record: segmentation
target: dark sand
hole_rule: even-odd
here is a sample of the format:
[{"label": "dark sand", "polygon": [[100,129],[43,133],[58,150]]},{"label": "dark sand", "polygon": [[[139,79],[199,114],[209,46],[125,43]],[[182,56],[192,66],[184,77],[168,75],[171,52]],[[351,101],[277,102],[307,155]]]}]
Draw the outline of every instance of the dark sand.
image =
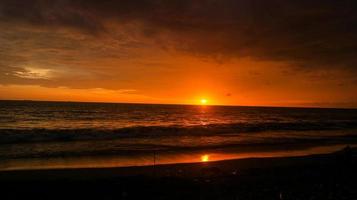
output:
[{"label": "dark sand", "polygon": [[0,199],[114,199],[288,199],[300,199],[304,200],[313,199],[357,199],[357,150],[347,148],[341,151],[331,154],[281,158],[264,158],[233,160],[201,163],[137,167],[115,168],[79,169],[4,171],[0,172]]}]

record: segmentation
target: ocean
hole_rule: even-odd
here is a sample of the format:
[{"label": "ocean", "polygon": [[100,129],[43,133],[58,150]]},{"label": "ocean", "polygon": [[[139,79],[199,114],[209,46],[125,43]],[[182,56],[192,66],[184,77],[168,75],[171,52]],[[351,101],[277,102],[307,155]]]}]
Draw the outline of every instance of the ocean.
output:
[{"label": "ocean", "polygon": [[335,151],[347,145],[354,146],[357,142],[357,109],[297,108],[220,106],[135,104],[105,103],[48,102],[32,101],[0,101],[0,170],[11,170],[35,168],[61,168],[131,166],[191,162],[203,162],[228,159],[256,157],[288,156],[303,155]]}]

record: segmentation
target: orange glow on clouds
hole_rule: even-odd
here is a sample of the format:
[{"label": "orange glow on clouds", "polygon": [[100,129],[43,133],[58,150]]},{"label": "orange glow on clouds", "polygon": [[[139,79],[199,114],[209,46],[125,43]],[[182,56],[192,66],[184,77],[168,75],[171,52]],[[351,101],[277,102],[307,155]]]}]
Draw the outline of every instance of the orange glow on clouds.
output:
[{"label": "orange glow on clouds", "polygon": [[[296,106],[357,107],[357,86],[355,57],[348,47],[356,47],[356,40],[340,37],[346,34],[343,30],[338,30],[341,24],[353,26],[354,13],[347,17],[343,4],[336,9],[333,4],[292,4],[287,1],[261,1],[261,5],[248,6],[250,1],[208,1],[197,6],[197,1],[184,1],[183,6],[172,1],[148,1],[143,4],[134,1],[95,3],[91,1],[87,4],[69,1],[59,4],[54,7],[43,1],[36,1],[36,6],[31,6],[18,0],[11,0],[19,3],[16,7],[9,3],[0,3],[0,7],[6,11],[0,14],[6,23],[0,23],[0,38],[0,99],[45,100],[107,102],[132,103],[134,102],[168,104],[264,106]],[[291,8],[294,12],[278,12],[269,20],[278,21],[283,18],[285,23],[267,23],[266,16],[261,14],[261,8]],[[319,25],[331,17],[329,12],[320,11],[334,9],[338,22]],[[302,33],[297,40],[295,34],[285,30],[288,23],[295,33]],[[307,27],[312,30],[307,33],[303,25],[309,18],[312,24]],[[32,13],[42,12],[41,19],[30,14],[16,14],[25,12]],[[257,33],[262,28],[265,38]],[[293,13],[291,17],[286,17],[287,13]],[[316,42],[317,32],[320,36]]]},{"label": "orange glow on clouds", "polygon": [[[84,71],[80,65],[75,71],[64,72],[71,69],[61,69],[45,70],[32,67],[14,74],[17,78],[28,79],[30,83],[22,84],[0,84],[0,99],[41,100],[113,102],[176,104],[209,105],[232,105],[255,106],[325,106],[323,102],[348,102],[356,98],[354,93],[349,91],[357,88],[351,84],[351,88],[342,89],[333,79],[325,79],[320,82],[314,81],[312,86],[310,78],[302,73],[294,73],[294,79],[287,75],[288,71],[283,71],[287,66],[283,63],[256,61],[249,59],[231,59],[219,64],[213,60],[206,60],[176,53],[170,55],[160,52],[157,56],[146,53],[151,57],[171,67],[164,68],[159,65],[149,68],[141,66],[140,70],[134,70],[138,61],[131,63],[118,60],[90,62]],[[98,70],[94,65],[99,63],[108,67]],[[329,90],[325,93],[321,93],[327,86]],[[339,104],[328,104],[330,108]],[[147,62],[145,55],[141,62]],[[116,66],[122,66],[119,73]],[[31,83],[38,81],[42,84]],[[59,83],[64,86],[55,86]]]}]

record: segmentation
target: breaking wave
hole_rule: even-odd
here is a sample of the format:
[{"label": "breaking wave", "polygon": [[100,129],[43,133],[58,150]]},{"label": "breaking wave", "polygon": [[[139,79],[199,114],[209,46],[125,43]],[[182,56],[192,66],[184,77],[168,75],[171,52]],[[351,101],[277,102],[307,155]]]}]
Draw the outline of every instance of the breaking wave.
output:
[{"label": "breaking wave", "polygon": [[338,122],[288,122],[280,123],[276,122],[268,123],[245,123],[223,124],[215,124],[195,126],[145,126],[131,127],[112,129],[29,129],[0,129],[0,144],[26,143],[39,142],[75,141],[88,140],[107,140],[125,138],[147,138],[162,137],[185,136],[210,136],[215,135],[219,136],[232,135],[238,135],[242,133],[255,133],[269,131],[314,131],[337,130],[345,130],[357,128],[357,123],[353,121],[342,121]]}]

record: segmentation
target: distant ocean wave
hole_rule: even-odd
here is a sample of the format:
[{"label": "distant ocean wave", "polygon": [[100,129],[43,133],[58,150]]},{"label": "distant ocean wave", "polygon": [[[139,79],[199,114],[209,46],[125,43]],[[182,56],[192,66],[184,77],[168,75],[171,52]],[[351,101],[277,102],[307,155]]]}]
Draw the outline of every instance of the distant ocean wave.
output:
[{"label": "distant ocean wave", "polygon": [[217,124],[186,126],[141,126],[121,128],[111,129],[96,129],[92,128],[82,129],[43,129],[39,128],[33,129],[0,129],[0,144],[16,144],[23,143],[46,142],[72,141],[91,140],[107,140],[125,138],[151,138],[155,137],[196,136],[221,136],[238,135],[241,133],[256,133],[270,131],[320,131],[357,129],[357,123],[354,121],[334,121],[332,122],[283,122],[247,123]]}]

